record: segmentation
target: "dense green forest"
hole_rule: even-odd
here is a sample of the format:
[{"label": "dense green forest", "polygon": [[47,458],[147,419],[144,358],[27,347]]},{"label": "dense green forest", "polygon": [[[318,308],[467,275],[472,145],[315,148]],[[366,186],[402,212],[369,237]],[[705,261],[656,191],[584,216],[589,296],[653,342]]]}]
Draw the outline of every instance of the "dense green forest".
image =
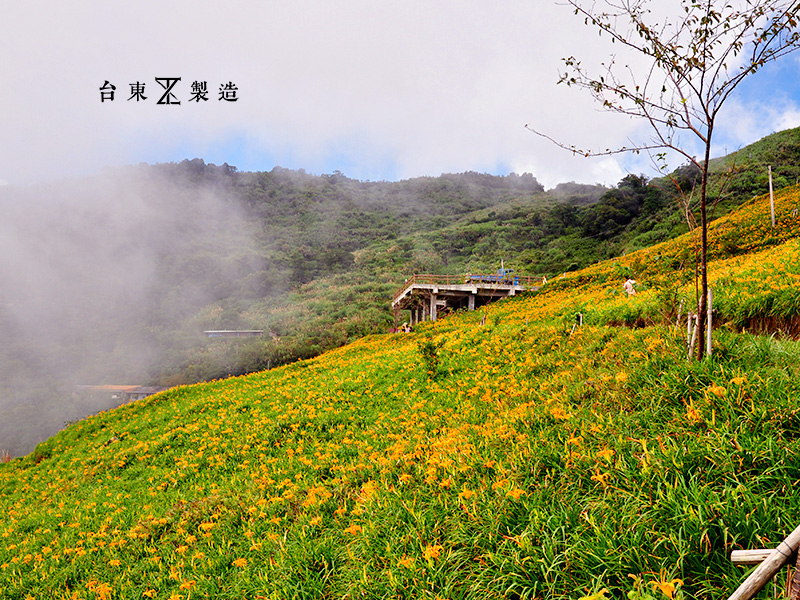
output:
[{"label": "dense green forest", "polygon": [[[170,386],[255,371],[309,357],[364,335],[392,328],[391,298],[398,285],[412,273],[458,274],[496,271],[502,261],[519,273],[551,276],[669,239],[687,231],[686,217],[674,190],[690,194],[698,175],[685,166],[668,178],[649,180],[643,175],[629,174],[613,188],[564,182],[547,192],[532,174],[497,176],[470,172],[389,182],[356,181],[341,173],[317,175],[280,168],[254,173],[193,159],[176,163],[134,166],[106,171],[94,177],[27,188],[0,188],[0,203],[7,217],[1,227],[0,290],[0,397],[6,417],[0,436],[0,448],[16,453],[30,451],[32,441],[22,442],[20,431],[35,430],[34,441],[98,408],[74,391],[79,384],[120,383]],[[716,217],[767,189],[767,165],[772,166],[775,189],[795,183],[799,175],[800,130],[788,130],[714,161]],[[265,336],[249,340],[206,339],[202,331],[213,329],[263,329]]]}]

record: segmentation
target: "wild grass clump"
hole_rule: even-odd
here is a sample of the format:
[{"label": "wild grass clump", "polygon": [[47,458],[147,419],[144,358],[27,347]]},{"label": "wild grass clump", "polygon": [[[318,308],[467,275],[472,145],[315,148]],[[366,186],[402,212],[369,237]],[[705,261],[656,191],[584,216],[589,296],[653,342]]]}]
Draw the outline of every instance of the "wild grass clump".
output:
[{"label": "wild grass clump", "polygon": [[429,338],[425,338],[417,341],[417,351],[420,357],[421,363],[426,372],[431,378],[435,378],[439,372],[440,359],[439,352],[444,344],[443,340],[436,341]]}]

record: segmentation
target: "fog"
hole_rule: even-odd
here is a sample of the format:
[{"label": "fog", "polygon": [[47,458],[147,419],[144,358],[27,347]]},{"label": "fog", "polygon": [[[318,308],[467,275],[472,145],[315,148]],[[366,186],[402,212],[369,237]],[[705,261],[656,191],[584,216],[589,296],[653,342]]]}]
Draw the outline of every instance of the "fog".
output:
[{"label": "fog", "polygon": [[0,186],[0,450],[15,456],[25,454],[68,423],[115,404],[108,395],[86,397],[76,386],[107,384],[147,385],[166,351],[202,340],[202,325],[194,318],[200,307],[226,296],[245,271],[258,269],[247,221],[221,186],[216,190],[171,180],[174,175],[168,165],[155,167],[140,166],[110,171],[89,179],[25,188]]}]

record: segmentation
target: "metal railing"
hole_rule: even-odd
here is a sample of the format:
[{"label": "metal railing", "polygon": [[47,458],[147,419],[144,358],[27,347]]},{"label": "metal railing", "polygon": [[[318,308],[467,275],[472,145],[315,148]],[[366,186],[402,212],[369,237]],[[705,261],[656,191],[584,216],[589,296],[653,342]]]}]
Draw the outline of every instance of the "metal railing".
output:
[{"label": "metal railing", "polygon": [[542,276],[522,276],[514,275],[502,276],[501,280],[494,281],[499,278],[498,274],[485,274],[446,275],[426,274],[412,274],[396,292],[393,297],[393,302],[411,286],[415,284],[442,285],[460,285],[474,283],[485,285],[493,283],[497,285],[520,285],[526,287],[540,284],[542,280]]}]

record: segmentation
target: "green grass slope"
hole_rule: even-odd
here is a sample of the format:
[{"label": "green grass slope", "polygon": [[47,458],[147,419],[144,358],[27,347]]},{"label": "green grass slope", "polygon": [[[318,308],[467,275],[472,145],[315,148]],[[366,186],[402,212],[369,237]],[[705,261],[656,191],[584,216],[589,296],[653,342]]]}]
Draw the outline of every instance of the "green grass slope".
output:
[{"label": "green grass slope", "polygon": [[[691,241],[688,236],[553,280],[538,292],[497,303],[480,312],[456,314],[408,334],[372,335],[313,359],[265,372],[174,389],[73,424],[26,457],[0,466],[0,597],[6,599],[227,598],[422,598],[439,599],[628,597],[632,600],[727,597],[746,576],[727,559],[732,548],[772,547],[795,527],[800,501],[792,491],[800,475],[799,344],[788,339],[751,335],[740,330],[759,318],[789,322],[799,309],[794,289],[800,268],[798,190],[790,187],[778,196],[778,227],[770,229],[768,203],[761,197],[712,227],[713,281],[721,299],[713,359],[686,361],[685,326],[674,327],[681,300],[691,299]],[[620,295],[622,276],[638,279],[641,292],[631,299]],[[585,315],[583,327],[574,326],[576,312]]]}]

